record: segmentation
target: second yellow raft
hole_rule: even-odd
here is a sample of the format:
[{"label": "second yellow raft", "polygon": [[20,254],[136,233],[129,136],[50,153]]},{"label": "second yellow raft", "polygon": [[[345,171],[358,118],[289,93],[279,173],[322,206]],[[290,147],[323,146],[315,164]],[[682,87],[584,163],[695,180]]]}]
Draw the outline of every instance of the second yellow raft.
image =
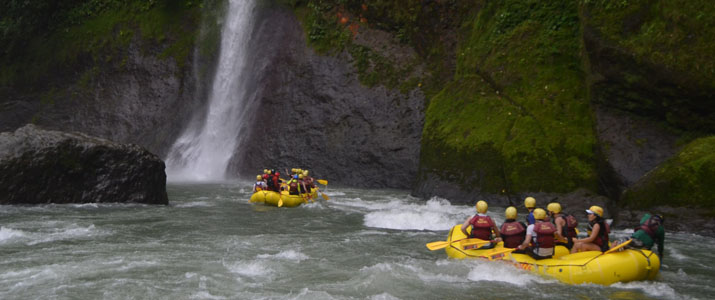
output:
[{"label": "second yellow raft", "polygon": [[282,207],[296,207],[304,203],[308,202],[312,200],[317,199],[318,195],[317,189],[313,189],[310,194],[299,195],[295,195],[283,194],[273,191],[267,191],[265,190],[256,192],[251,196],[250,201],[252,203],[263,203],[270,206],[278,206],[279,200],[283,201]]}]

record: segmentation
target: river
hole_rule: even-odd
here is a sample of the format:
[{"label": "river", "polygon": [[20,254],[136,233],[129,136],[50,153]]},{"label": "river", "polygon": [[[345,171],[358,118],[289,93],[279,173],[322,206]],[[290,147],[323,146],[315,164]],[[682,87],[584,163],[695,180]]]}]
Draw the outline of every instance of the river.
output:
[{"label": "river", "polygon": [[[571,286],[496,262],[451,260],[443,251],[429,252],[424,243],[445,239],[448,229],[475,212],[472,206],[452,205],[440,198],[425,202],[409,196],[408,191],[328,188],[329,201],[321,201],[294,208],[279,208],[248,204],[251,186],[247,183],[168,184],[170,206],[107,204],[21,206],[0,206],[0,299],[472,299],[476,298],[581,299],[709,299],[715,292],[715,272],[711,262],[715,261],[715,239],[684,233],[667,233],[664,264],[657,281],[616,284],[611,286],[585,285]],[[490,208],[490,213],[500,224],[503,220],[503,208]],[[625,237],[627,231],[615,231],[612,236]]]}]

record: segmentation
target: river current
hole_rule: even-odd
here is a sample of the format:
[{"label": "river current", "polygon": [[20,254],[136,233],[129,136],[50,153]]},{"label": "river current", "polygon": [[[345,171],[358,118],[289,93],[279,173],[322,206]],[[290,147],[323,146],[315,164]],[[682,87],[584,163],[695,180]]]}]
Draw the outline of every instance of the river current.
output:
[{"label": "river current", "polygon": [[[279,208],[247,203],[251,193],[249,183],[168,184],[170,206],[107,204],[21,206],[0,206],[0,299],[479,299],[709,299],[715,294],[715,239],[686,233],[667,232],[666,253],[658,280],[601,286],[595,285],[568,285],[496,262],[448,259],[443,250],[429,252],[424,243],[444,240],[450,228],[474,213],[473,206],[452,205],[444,199],[433,199],[426,202],[409,196],[407,191],[327,188],[330,201],[320,201],[295,208]],[[489,214],[500,224],[503,220],[503,208],[491,207]],[[627,231],[615,231],[611,237],[626,237]]]}]

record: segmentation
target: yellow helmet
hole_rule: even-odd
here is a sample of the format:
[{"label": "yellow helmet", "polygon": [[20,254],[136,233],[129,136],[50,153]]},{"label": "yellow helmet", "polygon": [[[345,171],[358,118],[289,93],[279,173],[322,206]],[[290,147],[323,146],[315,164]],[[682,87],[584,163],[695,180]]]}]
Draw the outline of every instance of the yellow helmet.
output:
[{"label": "yellow helmet", "polygon": [[506,219],[516,219],[517,217],[517,210],[515,207],[511,206],[505,210],[505,213]]},{"label": "yellow helmet", "polygon": [[261,175],[257,175],[256,179],[258,180],[262,180],[262,176]]},{"label": "yellow helmet", "polygon": [[543,220],[545,217],[546,219],[546,211],[540,208],[537,208],[533,211],[533,215],[536,220]]},{"label": "yellow helmet", "polygon": [[299,179],[303,179],[304,177],[304,175],[303,174],[299,174]]},{"label": "yellow helmet", "polygon": [[604,209],[599,206],[591,206],[586,212],[590,214],[594,214],[602,218],[603,218]]},{"label": "yellow helmet", "polygon": [[299,168],[295,170],[297,171],[296,172],[300,174],[301,172],[302,174],[303,170]]},{"label": "yellow helmet", "polygon": [[531,197],[526,197],[524,201],[524,204],[527,209],[530,208],[534,208],[536,206],[536,202],[535,198]]},{"label": "yellow helmet", "polygon": [[553,202],[547,205],[547,210],[552,213],[556,214],[561,212],[562,209],[560,204],[556,202]]},{"label": "yellow helmet", "polygon": [[488,208],[488,204],[483,200],[481,200],[476,203],[476,209],[478,213],[486,213]]},{"label": "yellow helmet", "polygon": [[292,168],[291,171],[294,175],[295,174],[297,169],[296,168]]},{"label": "yellow helmet", "polygon": [[264,169],[263,172],[265,174],[267,174],[268,170],[266,169]]},{"label": "yellow helmet", "polygon": [[267,170],[267,174],[270,174],[268,175],[272,174],[271,170]]},{"label": "yellow helmet", "polygon": [[303,172],[305,176],[308,176],[309,172],[308,170],[304,170]]}]

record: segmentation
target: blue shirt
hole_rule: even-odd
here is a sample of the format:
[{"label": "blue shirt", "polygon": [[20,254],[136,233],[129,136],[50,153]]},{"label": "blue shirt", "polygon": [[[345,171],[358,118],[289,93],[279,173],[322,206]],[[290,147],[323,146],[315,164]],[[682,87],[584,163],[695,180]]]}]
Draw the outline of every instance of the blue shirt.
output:
[{"label": "blue shirt", "polygon": [[526,225],[530,225],[535,224],[535,219],[533,215],[533,211],[531,211],[528,215],[526,219],[527,219],[527,223],[529,224]]}]

